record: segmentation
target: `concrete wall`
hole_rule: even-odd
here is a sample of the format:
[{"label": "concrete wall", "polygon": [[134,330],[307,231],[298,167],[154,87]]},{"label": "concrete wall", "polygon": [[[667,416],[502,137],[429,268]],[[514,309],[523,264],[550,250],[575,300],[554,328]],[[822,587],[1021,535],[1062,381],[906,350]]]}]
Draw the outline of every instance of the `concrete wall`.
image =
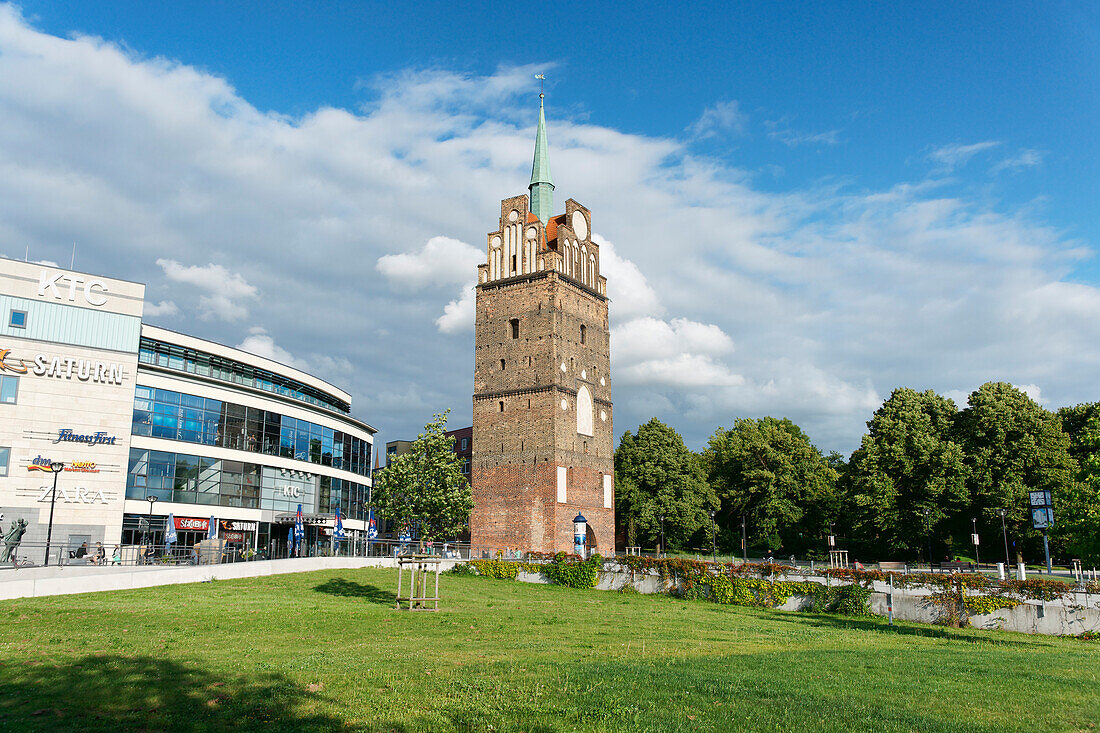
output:
[{"label": "concrete wall", "polygon": [[[62,595],[199,582],[215,579],[219,580],[254,577],[332,569],[354,569],[368,567],[397,568],[395,558],[315,557],[308,558],[178,567],[100,567],[96,566],[32,568],[0,571],[0,599]],[[455,560],[444,560],[441,567],[445,572],[455,564]]]}]

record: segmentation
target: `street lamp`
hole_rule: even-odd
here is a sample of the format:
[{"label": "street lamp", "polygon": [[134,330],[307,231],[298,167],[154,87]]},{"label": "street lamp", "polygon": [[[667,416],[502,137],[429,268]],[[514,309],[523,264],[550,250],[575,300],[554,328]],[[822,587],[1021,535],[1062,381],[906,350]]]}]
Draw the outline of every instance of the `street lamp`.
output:
[{"label": "street lamp", "polygon": [[996,510],[997,515],[1001,518],[1004,541],[1005,553],[1006,560],[1005,565],[1006,572],[1011,563],[1010,562],[1010,558],[1008,546],[1006,525],[1005,522],[1005,518],[1007,514],[1007,510],[1003,507]]},{"label": "street lamp", "polygon": [[49,465],[50,469],[53,474],[53,486],[51,494],[51,502],[48,529],[44,561],[43,565],[48,567],[49,561],[49,555],[52,536],[52,528],[56,495],[57,481],[58,474],[64,469],[65,464],[62,462],[51,462]]},{"label": "street lamp", "polygon": [[665,543],[665,530],[664,526],[665,518],[665,514],[659,514],[661,543],[660,550],[658,554],[660,556],[664,556],[666,552]]},{"label": "street lamp", "polygon": [[742,534],[743,564],[747,564],[747,515],[743,511],[741,524]]},{"label": "street lamp", "polygon": [[979,542],[979,539],[976,527],[976,517],[972,519],[972,540],[975,552],[975,562],[980,568]]},{"label": "street lamp", "polygon": [[712,562],[716,562],[716,525],[715,518],[716,514],[715,510],[710,510],[709,513],[712,523]]},{"label": "street lamp", "polygon": [[933,567],[932,562],[932,551],[931,528],[931,508],[924,508],[922,512],[926,521],[926,531],[928,547],[929,572],[932,572]]}]

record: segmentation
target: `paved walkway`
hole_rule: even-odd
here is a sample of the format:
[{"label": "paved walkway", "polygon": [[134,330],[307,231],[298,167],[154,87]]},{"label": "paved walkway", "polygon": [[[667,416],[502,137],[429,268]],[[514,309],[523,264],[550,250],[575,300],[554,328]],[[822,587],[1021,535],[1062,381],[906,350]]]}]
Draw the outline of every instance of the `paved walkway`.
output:
[{"label": "paved walkway", "polygon": [[[0,570],[0,600],[20,598],[85,593],[207,581],[213,579],[243,578],[329,569],[351,569],[367,567],[381,567],[396,568],[396,560],[391,558],[338,557],[316,557],[194,566],[78,566],[21,568]],[[449,569],[455,561],[443,560],[443,570]]]}]

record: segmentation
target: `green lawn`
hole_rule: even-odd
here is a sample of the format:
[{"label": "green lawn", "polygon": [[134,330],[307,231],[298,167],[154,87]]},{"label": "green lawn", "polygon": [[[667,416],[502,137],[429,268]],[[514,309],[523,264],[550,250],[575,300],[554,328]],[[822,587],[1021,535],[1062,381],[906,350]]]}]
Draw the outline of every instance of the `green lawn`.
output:
[{"label": "green lawn", "polygon": [[443,610],[436,614],[394,611],[395,570],[344,570],[76,596],[0,602],[0,730],[301,730],[486,731],[629,730],[1092,731],[1100,720],[1100,644],[1074,640],[907,625],[888,627],[884,621],[756,610],[656,597],[587,591],[445,575],[442,580]]}]

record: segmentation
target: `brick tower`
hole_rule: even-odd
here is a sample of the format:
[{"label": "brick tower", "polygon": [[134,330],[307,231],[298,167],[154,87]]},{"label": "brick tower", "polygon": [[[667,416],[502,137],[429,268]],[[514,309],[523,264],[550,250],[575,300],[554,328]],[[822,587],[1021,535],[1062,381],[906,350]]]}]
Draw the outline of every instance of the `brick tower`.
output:
[{"label": "brick tower", "polygon": [[565,202],[565,213],[551,217],[554,187],[550,175],[542,95],[529,193],[502,200],[498,230],[488,234],[487,263],[479,266],[476,300],[472,478],[474,508],[470,523],[472,544],[483,549],[573,551],[573,518],[580,512],[588,521],[587,549],[607,555],[614,553],[613,438],[610,392],[608,303],[605,278],[600,275],[599,247],[591,239],[590,212],[571,198]]}]

